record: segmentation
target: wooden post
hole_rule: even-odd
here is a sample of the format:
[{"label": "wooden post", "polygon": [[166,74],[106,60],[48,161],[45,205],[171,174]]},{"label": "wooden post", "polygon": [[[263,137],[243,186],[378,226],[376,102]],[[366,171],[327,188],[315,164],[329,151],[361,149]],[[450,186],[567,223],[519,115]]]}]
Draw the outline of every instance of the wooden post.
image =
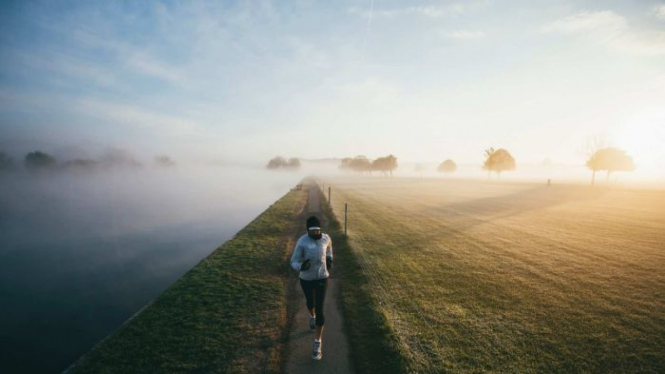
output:
[{"label": "wooden post", "polygon": [[347,236],[347,217],[348,205],[349,204],[345,203],[344,216],[344,235]]},{"label": "wooden post", "polygon": [[331,204],[331,187],[328,187],[328,203]]}]

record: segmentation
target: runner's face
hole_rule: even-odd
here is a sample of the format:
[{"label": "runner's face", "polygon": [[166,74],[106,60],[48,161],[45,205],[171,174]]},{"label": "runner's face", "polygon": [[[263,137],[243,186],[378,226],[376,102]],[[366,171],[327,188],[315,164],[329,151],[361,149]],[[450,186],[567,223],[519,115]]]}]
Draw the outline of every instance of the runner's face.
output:
[{"label": "runner's face", "polygon": [[319,239],[322,235],[320,227],[319,229],[308,229],[308,235],[313,238],[315,239]]}]

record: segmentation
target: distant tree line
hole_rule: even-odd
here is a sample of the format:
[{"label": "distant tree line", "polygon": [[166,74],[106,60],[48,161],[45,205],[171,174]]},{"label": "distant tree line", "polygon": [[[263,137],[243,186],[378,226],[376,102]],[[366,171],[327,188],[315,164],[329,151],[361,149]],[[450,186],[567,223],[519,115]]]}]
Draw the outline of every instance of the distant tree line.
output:
[{"label": "distant tree line", "polygon": [[[22,166],[28,171],[53,170],[93,170],[104,167],[142,168],[143,164],[138,161],[126,152],[119,150],[111,150],[99,159],[78,158],[61,163],[50,154],[40,151],[29,152],[24,156]],[[608,182],[612,173],[619,171],[632,171],[636,168],[633,160],[625,151],[615,147],[607,147],[601,142],[596,141],[591,146],[587,145],[587,156],[586,167],[592,171],[591,185],[595,183],[596,172],[605,171]],[[394,155],[390,155],[372,160],[362,155],[342,159],[339,168],[343,170],[347,170],[370,175],[374,172],[378,172],[386,176],[392,176],[398,165],[397,159]],[[493,171],[498,177],[502,172],[516,169],[516,161],[509,151],[503,148],[495,149],[491,147],[484,151],[485,160],[482,166],[490,175]],[[286,159],[277,155],[266,164],[267,169],[295,170],[301,168],[301,161],[297,158]],[[0,151],[0,172],[14,171],[19,169],[20,165],[9,155],[4,152]],[[176,162],[168,155],[156,155],[153,160],[154,166],[162,168],[171,168],[176,166]],[[436,170],[441,173],[449,174],[457,171],[457,164],[451,159],[447,159],[438,165]],[[421,173],[424,169],[423,165],[417,165],[416,170]]]},{"label": "distant tree line", "polygon": [[[590,142],[591,146],[587,145],[587,154],[588,158],[585,165],[593,172],[592,177],[591,184],[595,184],[595,174],[599,171],[606,171],[606,177],[608,181],[613,172],[622,171],[632,171],[636,168],[632,158],[625,151],[615,147],[610,147],[604,146],[604,142],[597,140],[593,142]],[[516,161],[509,151],[503,148],[496,149],[492,147],[484,151],[485,159],[481,168],[491,174],[493,172],[499,176],[502,172],[516,170]],[[347,158],[343,159],[340,168],[347,169],[363,173],[370,173],[375,170],[374,162],[372,162],[364,156],[357,156],[354,158]],[[441,173],[449,174],[457,171],[457,164],[451,159],[446,159],[437,166],[436,170]],[[426,168],[421,164],[417,164],[414,170],[417,172],[423,172]],[[551,160],[547,159],[545,165],[551,165]]]},{"label": "distant tree line", "polygon": [[[115,149],[117,150],[110,150],[99,159],[81,158],[77,158],[60,162],[53,156],[47,153],[40,151],[35,151],[27,153],[23,159],[22,165],[25,170],[33,172],[46,171],[79,170],[77,171],[92,171],[98,169],[114,167],[137,169],[141,169],[144,165],[127,152]],[[10,156],[4,152],[0,152],[0,172],[14,171],[19,170],[21,165]],[[169,168],[175,167],[176,163],[170,156],[164,155],[159,155],[154,157],[154,167]]]},{"label": "distant tree line", "polygon": [[372,161],[369,160],[366,156],[360,155],[353,158],[343,158],[339,167],[340,169],[353,171],[355,172],[371,174],[373,171],[377,171],[384,175],[393,177],[393,172],[398,166],[397,158],[391,154],[387,156],[378,158]]},{"label": "distant tree line", "polygon": [[287,161],[284,157],[280,156],[276,156],[267,163],[266,168],[270,170],[298,170],[301,166],[301,161],[297,158],[291,158]]}]

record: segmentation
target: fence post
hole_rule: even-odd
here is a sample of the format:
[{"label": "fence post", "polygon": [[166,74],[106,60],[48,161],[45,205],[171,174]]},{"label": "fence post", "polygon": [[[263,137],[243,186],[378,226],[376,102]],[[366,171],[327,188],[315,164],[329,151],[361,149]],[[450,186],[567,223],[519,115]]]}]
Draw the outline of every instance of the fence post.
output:
[{"label": "fence post", "polygon": [[328,203],[331,204],[331,187],[328,187]]},{"label": "fence post", "polygon": [[347,217],[348,205],[349,204],[345,203],[344,216],[344,235],[346,238],[347,234]]}]

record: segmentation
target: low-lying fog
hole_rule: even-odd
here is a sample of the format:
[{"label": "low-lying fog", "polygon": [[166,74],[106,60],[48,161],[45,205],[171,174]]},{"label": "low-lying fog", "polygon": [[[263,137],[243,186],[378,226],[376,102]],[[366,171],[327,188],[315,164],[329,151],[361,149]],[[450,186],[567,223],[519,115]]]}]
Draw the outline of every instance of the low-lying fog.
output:
[{"label": "low-lying fog", "polygon": [[[0,174],[0,373],[60,372],[145,305],[299,182],[306,174],[329,175],[358,173],[343,173],[334,161],[319,163],[307,163],[298,171],[268,171],[263,168],[206,166],[152,168],[148,167],[94,168],[78,167],[39,171],[16,170]],[[582,166],[573,168],[540,166],[503,173],[500,179],[505,181],[523,179],[544,183],[549,177],[555,183],[573,180],[589,183],[591,172]],[[395,172],[395,177],[456,178],[488,178],[488,174],[477,165],[461,165],[456,172],[449,175],[435,172],[437,164],[403,163]],[[626,173],[612,177],[612,183],[630,178]],[[604,173],[597,178],[603,182]]]},{"label": "low-lying fog", "polygon": [[303,178],[303,172],[266,171],[260,168],[210,167],[193,168],[101,170],[85,173],[64,170],[39,173],[18,172],[0,177],[0,373],[60,372],[150,301],[294,186]]}]

